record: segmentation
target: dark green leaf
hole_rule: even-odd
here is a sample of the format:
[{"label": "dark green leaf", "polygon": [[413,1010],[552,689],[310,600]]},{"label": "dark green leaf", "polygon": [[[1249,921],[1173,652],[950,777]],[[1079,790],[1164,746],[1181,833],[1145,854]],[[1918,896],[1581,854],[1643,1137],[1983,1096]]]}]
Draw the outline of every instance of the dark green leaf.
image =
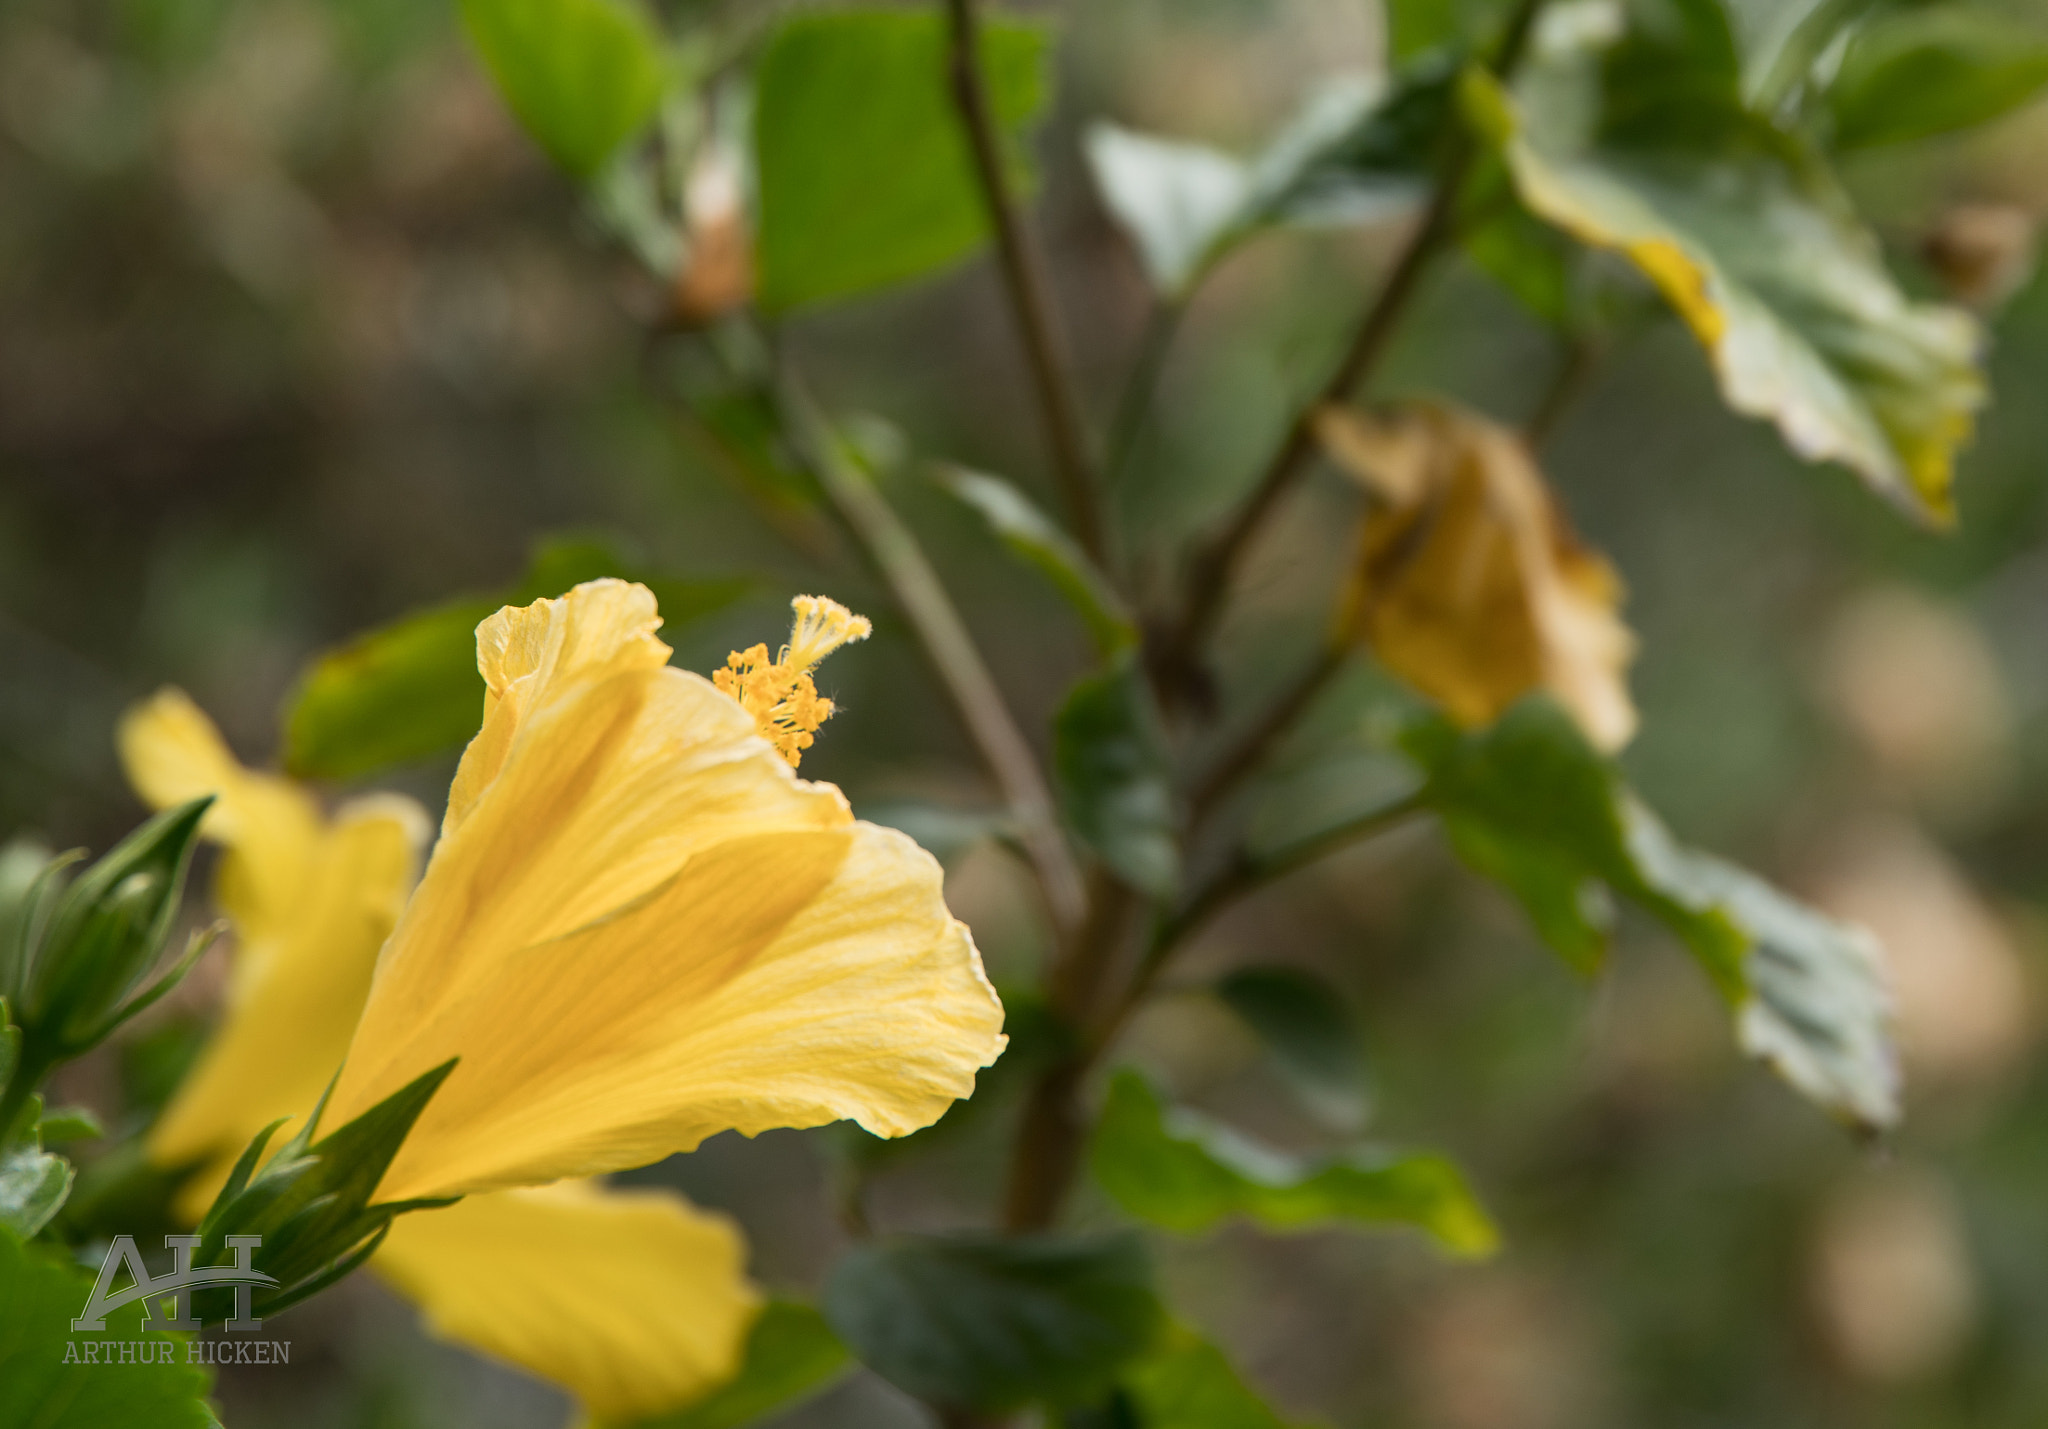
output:
[{"label": "dark green leaf", "polygon": [[1076,1238],[1041,1235],[933,1237],[861,1244],[836,1267],[826,1291],[825,1311],[834,1329],[866,1364],[905,1392],[937,1404],[1000,1413],[1032,1402],[1075,1403],[1102,1394],[1123,1366],[1153,1345],[1164,1323],[1142,1242],[1134,1235]]},{"label": "dark green leaf", "polygon": [[1259,967],[1236,970],[1217,984],[1218,995],[1265,1043],[1278,1067],[1314,1112],[1338,1130],[1357,1131],[1366,1120],[1369,1092],[1366,1066],[1359,1030],[1341,995],[1327,981],[1311,973],[1291,968]]},{"label": "dark green leaf", "polygon": [[[942,18],[934,8],[803,13],[785,22],[770,41],[757,71],[754,128],[760,199],[759,300],[771,312],[851,296],[925,274],[965,255],[986,239],[989,222],[947,79],[946,38]],[[993,20],[984,26],[981,59],[992,112],[1004,135],[1017,135],[1044,104],[1046,33],[1035,25]],[[1020,146],[1009,156],[1019,182],[1027,176]]]},{"label": "dark green leaf", "polygon": [[1773,420],[1792,449],[1806,459],[1838,461],[1859,473],[1871,487],[1923,519],[1947,520],[1955,450],[1967,437],[1983,396],[1978,325],[1963,311],[1908,300],[1883,265],[1876,243],[1808,143],[1743,109],[1732,42],[1713,0],[1631,6],[1631,31],[1604,53],[1591,46],[1545,54],[1516,87],[1519,127],[1504,149],[1525,206],[1580,241],[1624,254],[1663,292],[1710,354],[1727,404],[1739,413]]},{"label": "dark green leaf", "polygon": [[1852,44],[1826,97],[1836,147],[1846,149],[1908,141],[1975,126],[2010,112],[2035,98],[2048,83],[2048,35],[1968,6],[1956,5],[1898,13],[1874,23]]},{"label": "dark green leaf", "polygon": [[633,568],[612,543],[597,538],[577,537],[542,541],[521,583],[500,595],[463,598],[405,616],[319,656],[304,672],[288,704],[285,722],[286,766],[296,777],[350,780],[439,755],[470,740],[481,726],[484,686],[477,668],[475,627],[502,606],[558,596],[579,583],[608,576],[640,581],[656,596],[666,626],[676,628],[730,605],[752,587],[744,577],[685,580],[654,576]]},{"label": "dark green leaf", "polygon": [[1676,933],[1736,1010],[1741,1043],[1809,1097],[1858,1125],[1887,1126],[1897,1115],[1897,1076],[1876,949],[1866,934],[1827,920],[1730,864],[1680,847],[1560,708],[1541,698],[1523,702],[1489,730],[1465,734],[1438,720],[1413,727],[1405,745],[1429,777],[1428,793],[1458,854],[1477,871],[1500,882],[1524,904],[1542,937],[1577,967],[1591,970],[1605,953],[1610,894],[1638,904]]},{"label": "dark green leaf", "polygon": [[771,1299],[751,1329],[738,1375],[695,1403],[677,1412],[615,1425],[612,1429],[738,1429],[815,1396],[840,1378],[850,1365],[848,1352],[816,1309],[798,1302]]},{"label": "dark green leaf", "polygon": [[[186,1364],[186,1337],[144,1330],[142,1306],[137,1302],[108,1315],[106,1332],[72,1335],[69,1322],[83,1310],[92,1289],[92,1275],[46,1258],[0,1233],[0,1425],[56,1429],[218,1429],[206,1402],[212,1379],[204,1367]],[[152,1361],[120,1364],[65,1362],[68,1345],[101,1344],[141,1341]]]},{"label": "dark green leaf", "polygon": [[[599,535],[547,537],[537,544],[524,579],[503,603],[521,606],[545,598],[557,598],[581,583],[608,577],[623,579],[644,585],[656,599],[665,630],[676,630],[733,605],[754,589],[756,581],[746,576],[687,578],[656,574],[628,558],[613,541]],[[474,637],[472,632],[468,664],[475,666]]]},{"label": "dark green leaf", "polygon": [[1497,1245],[1498,1234],[1454,1164],[1435,1154],[1352,1153],[1320,1159],[1295,1158],[1252,1141],[1202,1115],[1183,1108],[1168,1112],[1142,1076],[1127,1068],[1114,1076],[1092,1147],[1092,1167],[1097,1182],[1130,1213],[1184,1234],[1202,1231],[1232,1217],[1245,1217],[1264,1227],[1281,1231],[1345,1222],[1410,1225],[1428,1232],[1447,1250],[1460,1255],[1489,1255]]},{"label": "dark green leaf", "polygon": [[1047,577],[1082,618],[1101,653],[1107,656],[1135,643],[1137,636],[1133,618],[1112,586],[1070,536],[1015,487],[996,477],[959,468],[947,468],[941,472],[941,482],[950,493],[975,510],[1007,548]]},{"label": "dark green leaf", "polygon": [[669,83],[672,69],[661,35],[635,0],[461,0],[461,13],[471,39],[510,108],[540,146],[572,176],[589,178],[651,119]]},{"label": "dark green leaf", "polygon": [[1055,718],[1054,766],[1063,812],[1075,834],[1131,886],[1161,899],[1170,896],[1179,882],[1180,865],[1171,774],[1158,717],[1134,651],[1125,651],[1105,671],[1080,680]]}]

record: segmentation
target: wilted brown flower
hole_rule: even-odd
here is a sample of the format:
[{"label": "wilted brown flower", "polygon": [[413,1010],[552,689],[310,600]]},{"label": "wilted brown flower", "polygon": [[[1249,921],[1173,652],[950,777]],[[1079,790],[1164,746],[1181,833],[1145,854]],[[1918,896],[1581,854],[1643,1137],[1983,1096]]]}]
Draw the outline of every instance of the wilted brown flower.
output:
[{"label": "wilted brown flower", "polygon": [[1611,566],[1573,534],[1531,454],[1516,434],[1475,413],[1436,404],[1417,404],[1370,416],[1331,406],[1318,414],[1317,433],[1330,456],[1377,499],[1365,523],[1348,618],[1385,667],[1440,703],[1454,720],[1471,726],[1489,723],[1525,694],[1545,689],[1567,709],[1596,744],[1610,751],[1628,742],[1637,718],[1624,678],[1636,641],[1616,612],[1623,590]]}]

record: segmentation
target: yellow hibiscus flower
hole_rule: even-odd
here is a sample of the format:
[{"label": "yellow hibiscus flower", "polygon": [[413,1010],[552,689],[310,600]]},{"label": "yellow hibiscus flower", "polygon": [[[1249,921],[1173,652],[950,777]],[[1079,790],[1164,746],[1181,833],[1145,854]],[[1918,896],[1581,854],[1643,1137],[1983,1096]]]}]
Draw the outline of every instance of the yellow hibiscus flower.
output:
[{"label": "yellow hibiscus flower", "polygon": [[653,597],[641,587],[602,580],[483,622],[478,657],[487,688],[483,728],[463,757],[427,873],[400,912],[418,813],[390,799],[345,806],[331,823],[291,784],[241,769],[191,702],[165,691],[124,722],[121,748],[136,788],[157,805],[217,791],[206,832],[226,845],[219,893],[242,944],[224,1027],[153,1135],[151,1153],[167,1165],[212,1157],[198,1200],[212,1193],[237,1149],[274,1117],[304,1113],[347,1048],[324,1124],[337,1127],[429,1068],[460,1059],[379,1185],[380,1200],[468,1194],[456,1207],[399,1218],[371,1267],[420,1303],[434,1329],[567,1385],[598,1418],[628,1417],[687,1401],[732,1372],[758,1297],[742,1276],[740,1240],[727,1224],[666,1195],[544,1184],[648,1163],[716,1134],[851,1119],[884,1136],[932,1122],[1002,1050],[1001,1011],[966,929],[945,911],[936,863],[902,835],[853,820],[837,789],[796,779],[793,727],[808,735],[830,711],[807,677],[819,657],[865,630],[830,602],[800,601],[798,632],[774,663],[758,650],[735,660],[732,693],[668,665]]}]

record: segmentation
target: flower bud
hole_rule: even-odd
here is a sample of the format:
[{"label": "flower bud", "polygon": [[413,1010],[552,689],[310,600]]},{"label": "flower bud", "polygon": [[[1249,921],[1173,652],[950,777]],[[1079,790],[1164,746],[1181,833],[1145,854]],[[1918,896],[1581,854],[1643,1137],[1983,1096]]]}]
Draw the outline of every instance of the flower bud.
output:
[{"label": "flower bud", "polygon": [[[161,957],[179,913],[183,880],[200,823],[213,800],[210,795],[166,811],[140,826],[65,888],[59,871],[45,880],[17,927],[20,1006],[17,1016],[26,1037],[54,1060],[83,1052],[141,1006],[129,998]],[[145,998],[165,990],[161,981]]]}]

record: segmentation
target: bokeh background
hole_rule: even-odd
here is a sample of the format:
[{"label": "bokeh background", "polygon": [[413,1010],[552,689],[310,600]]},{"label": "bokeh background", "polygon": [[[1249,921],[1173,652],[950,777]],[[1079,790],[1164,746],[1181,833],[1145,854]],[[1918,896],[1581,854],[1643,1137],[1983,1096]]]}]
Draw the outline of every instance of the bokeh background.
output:
[{"label": "bokeh background", "polygon": [[[1576,524],[1627,576],[1644,728],[1624,759],[1639,788],[1689,840],[1744,860],[1882,935],[1902,997],[1910,1115],[1890,1145],[1862,1148],[1738,1055],[1710,989],[1657,932],[1628,924],[1609,978],[1585,985],[1542,949],[1503,896],[1459,871],[1432,834],[1382,843],[1295,878],[1218,926],[1130,1046],[1185,1096],[1278,1143],[1314,1144],[1244,1033],[1195,985],[1202,971],[1249,960],[1319,968],[1346,989],[1368,1031],[1379,1136],[1447,1147],[1464,1162],[1509,1240],[1493,1263],[1453,1266],[1407,1236],[1221,1234],[1159,1245],[1171,1295],[1290,1416],[1385,1429],[2035,1428],[2048,1420],[2048,1074],[2040,1013],[2048,956],[2048,284],[2026,282],[1997,316],[1991,409],[1962,470],[1957,533],[1915,532],[1836,471],[1800,467],[1768,430],[1725,412],[1694,343],[1671,321],[1635,333],[1598,370],[1544,453]],[[536,540],[595,531],[675,574],[752,576],[750,599],[672,634],[681,664],[708,670],[731,648],[777,638],[791,593],[819,588],[877,616],[877,637],[828,669],[843,711],[805,767],[868,807],[984,804],[990,795],[940,693],[850,549],[793,545],[763,521],[661,399],[643,335],[650,295],[500,108],[443,3],[417,0],[9,0],[0,7],[0,830],[103,849],[142,813],[115,766],[111,729],[124,704],[173,681],[215,715],[248,761],[276,756],[279,706],[312,653],[419,605],[514,583]],[[1140,271],[1087,188],[1076,133],[1092,117],[1239,146],[1265,134],[1315,76],[1381,63],[1382,21],[1370,0],[1093,0],[1060,8],[1056,115],[1039,134],[1041,223],[1085,382],[1104,417],[1145,315]],[[1152,556],[1228,502],[1337,347],[1394,235],[1268,236],[1217,276],[1187,327],[1120,505]],[[977,258],[934,281],[790,322],[783,336],[835,409],[868,414],[871,443],[1044,482],[1029,394],[987,261]],[[545,1426],[565,1413],[549,1391],[422,1338],[402,1304],[362,1278],[292,1318],[293,1366],[223,1378],[231,1426]],[[743,1221],[764,1283],[802,1292],[835,1255],[852,1140],[833,1130],[721,1140],[648,1173]],[[888,476],[1034,730],[1088,660],[1080,632],[909,459]],[[1915,254],[1957,204],[2048,214],[2048,110],[2033,109],[1969,138],[1873,152],[1847,174],[1910,282],[1931,285]],[[1410,322],[1383,390],[1442,389],[1512,421],[1528,413],[1563,354],[1478,272],[1451,265]],[[1264,544],[1225,643],[1236,688],[1279,677],[1310,649],[1357,513],[1354,495],[1325,475]],[[869,1213],[882,1227],[964,1224],[981,1215],[1001,1171],[1001,1078],[992,1109],[925,1159],[875,1163]],[[948,888],[1002,983],[1026,983],[1043,946],[1014,866],[986,845],[951,853]],[[118,1120],[145,1104],[204,1018],[216,975],[66,1089]],[[914,1425],[923,1411],[861,1375],[786,1420],[790,1425]],[[1388,776],[1366,744],[1298,761],[1302,791]],[[1386,688],[1362,668],[1319,714],[1336,745],[1385,703]],[[433,805],[452,760],[397,781]]]}]

